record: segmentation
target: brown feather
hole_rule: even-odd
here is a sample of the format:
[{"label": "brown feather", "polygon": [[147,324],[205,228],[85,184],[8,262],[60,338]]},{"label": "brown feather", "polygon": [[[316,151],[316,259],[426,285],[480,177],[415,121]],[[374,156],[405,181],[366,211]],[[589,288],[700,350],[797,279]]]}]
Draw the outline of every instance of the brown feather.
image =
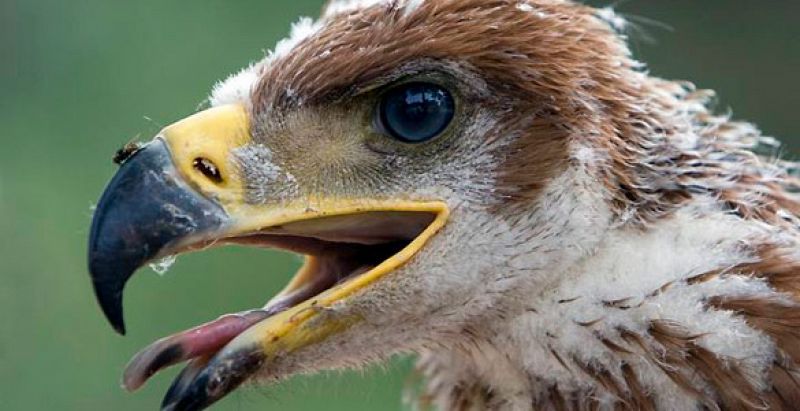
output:
[{"label": "brown feather", "polygon": [[632,409],[644,411],[655,411],[655,405],[652,397],[641,385],[634,369],[628,364],[623,364],[621,368],[622,374],[628,389]]},{"label": "brown feather", "polygon": [[[651,322],[649,333],[666,350],[661,360],[685,375],[696,373],[700,375],[718,397],[719,404],[729,410],[738,410],[757,409],[762,407],[762,401],[757,391],[744,377],[734,359],[719,357],[697,343],[698,335],[690,334],[678,324],[667,321],[660,320]],[[705,402],[716,402],[711,398],[706,398]],[[691,389],[697,394],[704,395],[701,391]]]},{"label": "brown feather", "polygon": [[729,310],[743,316],[749,325],[764,332],[772,338],[777,346],[794,362],[800,363],[800,304],[793,302],[755,298],[714,297],[708,301],[709,305],[717,309]]}]

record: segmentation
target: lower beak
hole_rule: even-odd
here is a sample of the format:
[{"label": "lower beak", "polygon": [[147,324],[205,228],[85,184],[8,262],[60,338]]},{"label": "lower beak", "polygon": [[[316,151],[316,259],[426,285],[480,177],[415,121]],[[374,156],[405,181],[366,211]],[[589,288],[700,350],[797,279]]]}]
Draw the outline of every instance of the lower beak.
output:
[{"label": "lower beak", "polygon": [[202,358],[192,361],[175,380],[162,401],[162,411],[196,411],[204,409],[218,401],[239,386],[261,368],[265,360],[265,356],[258,345],[252,345],[247,351],[238,347],[231,350],[224,350],[217,354],[210,361]]},{"label": "lower beak", "polygon": [[101,308],[111,325],[121,334],[125,333],[122,303],[123,288],[135,270],[150,261],[165,256],[165,250],[176,250],[183,243],[194,242],[221,229],[227,219],[227,215],[220,206],[198,193],[185,182],[174,165],[166,143],[160,139],[155,139],[124,162],[118,172],[108,185],[96,207],[90,233],[88,263],[94,290]]}]

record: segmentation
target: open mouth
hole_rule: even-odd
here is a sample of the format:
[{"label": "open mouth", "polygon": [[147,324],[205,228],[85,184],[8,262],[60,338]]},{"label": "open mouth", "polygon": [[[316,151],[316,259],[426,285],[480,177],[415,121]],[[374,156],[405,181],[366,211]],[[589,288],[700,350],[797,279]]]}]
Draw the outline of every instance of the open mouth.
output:
[{"label": "open mouth", "polygon": [[[161,257],[227,244],[282,249],[306,256],[305,263],[280,294],[270,299],[264,307],[221,317],[213,321],[156,341],[132,358],[123,376],[123,386],[134,391],[160,369],[186,361],[190,362],[173,383],[162,404],[166,410],[199,410],[219,400],[261,370],[269,370],[272,364],[342,333],[363,320],[368,314],[346,309],[351,298],[369,291],[374,282],[408,263],[445,224],[450,212],[445,201],[391,198],[384,192],[367,190],[358,198],[329,189],[309,192],[301,190],[280,191],[287,180],[272,175],[258,185],[284,195],[255,202],[246,197],[251,182],[233,153],[247,144],[258,144],[251,136],[248,109],[239,105],[213,107],[166,127],[158,136],[125,159],[105,189],[94,212],[88,247],[88,268],[96,298],[105,317],[116,331],[124,335],[123,294],[126,283],[140,267]],[[271,166],[269,158],[258,158],[261,167]]]},{"label": "open mouth", "polygon": [[[215,320],[158,340],[142,350],[129,362],[123,377],[123,386],[129,390],[135,390],[144,384],[146,380],[160,370],[172,365],[198,358],[207,360],[236,337],[254,325],[274,315],[301,305],[316,306],[319,299],[337,300],[364,287],[384,274],[406,263],[441,225],[442,216],[432,211],[367,211],[347,214],[304,219],[223,238],[215,241],[213,245],[232,244],[286,250],[305,256],[305,262],[282,292],[268,301],[264,307],[244,312],[224,315]],[[183,248],[183,250],[205,249],[211,246],[207,240]]]}]

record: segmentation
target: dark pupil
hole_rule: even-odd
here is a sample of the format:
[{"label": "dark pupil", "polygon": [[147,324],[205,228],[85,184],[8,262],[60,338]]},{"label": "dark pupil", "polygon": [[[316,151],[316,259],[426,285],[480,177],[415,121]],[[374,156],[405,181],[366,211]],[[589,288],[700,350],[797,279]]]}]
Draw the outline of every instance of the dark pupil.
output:
[{"label": "dark pupil", "polygon": [[421,142],[436,136],[445,129],[453,117],[454,107],[452,96],[444,89],[436,85],[424,83],[409,83],[396,88],[385,95],[380,108],[380,119],[384,130],[397,139],[407,142]]}]

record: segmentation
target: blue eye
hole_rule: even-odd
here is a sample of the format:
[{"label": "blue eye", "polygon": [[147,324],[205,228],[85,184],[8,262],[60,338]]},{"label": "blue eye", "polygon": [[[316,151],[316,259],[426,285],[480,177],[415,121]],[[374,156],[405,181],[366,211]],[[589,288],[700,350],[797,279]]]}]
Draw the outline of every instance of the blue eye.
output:
[{"label": "blue eye", "polygon": [[435,84],[419,82],[414,82],[401,85],[387,92],[383,97],[378,108],[378,125],[381,131],[401,141],[408,143],[417,143],[426,141],[438,135],[445,130],[453,118],[454,114],[454,101],[452,95],[445,89]]}]

